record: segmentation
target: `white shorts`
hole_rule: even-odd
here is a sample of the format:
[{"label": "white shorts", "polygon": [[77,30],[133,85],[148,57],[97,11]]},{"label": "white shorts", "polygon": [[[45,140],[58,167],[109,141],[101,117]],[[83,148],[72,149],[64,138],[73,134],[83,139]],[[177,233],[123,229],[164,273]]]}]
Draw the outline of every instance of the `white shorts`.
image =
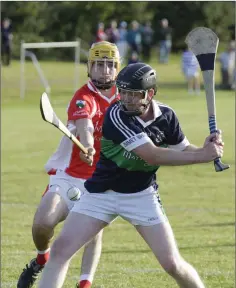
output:
[{"label": "white shorts", "polygon": [[71,176],[61,170],[57,170],[56,174],[55,175],[51,175],[50,178],[48,189],[46,193],[56,193],[60,195],[65,201],[67,205],[69,210],[71,210],[76,202],[80,199],[81,195],[85,190],[84,185],[85,179],[77,178]]},{"label": "white shorts", "polygon": [[113,221],[119,216],[131,223],[133,225],[150,226],[158,224],[162,222],[168,221],[164,211],[158,194],[152,186],[140,192],[129,194],[119,193],[109,190],[103,193],[88,193],[88,190],[86,193],[82,194],[80,200],[76,203],[71,211],[74,212],[84,214],[103,221],[109,223]]},{"label": "white shorts", "polygon": [[191,80],[193,78],[197,78],[199,75],[199,71],[186,70],[188,71],[184,71],[186,72],[184,73],[187,80]]}]

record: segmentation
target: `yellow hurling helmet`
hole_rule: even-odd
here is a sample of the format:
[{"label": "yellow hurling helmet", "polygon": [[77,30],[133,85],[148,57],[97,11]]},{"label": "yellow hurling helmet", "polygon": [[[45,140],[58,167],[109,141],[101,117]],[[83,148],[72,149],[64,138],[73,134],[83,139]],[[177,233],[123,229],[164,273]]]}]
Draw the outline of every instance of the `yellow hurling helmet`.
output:
[{"label": "yellow hurling helmet", "polygon": [[[112,87],[115,83],[116,78],[120,69],[120,58],[119,51],[116,45],[107,41],[100,41],[102,42],[97,42],[92,45],[89,51],[88,60],[88,75],[91,79],[94,84],[97,88],[106,89],[108,89]],[[113,62],[113,64],[116,69],[116,75],[114,75],[114,79],[108,83],[100,83],[96,80],[91,78],[91,69],[93,64],[99,62],[97,61],[112,62]]]}]

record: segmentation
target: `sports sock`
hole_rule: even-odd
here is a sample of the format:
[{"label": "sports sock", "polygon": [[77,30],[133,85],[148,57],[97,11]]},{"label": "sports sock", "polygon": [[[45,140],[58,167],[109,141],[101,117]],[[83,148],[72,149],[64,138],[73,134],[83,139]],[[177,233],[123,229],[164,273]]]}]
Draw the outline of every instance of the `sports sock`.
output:
[{"label": "sports sock", "polygon": [[89,280],[81,280],[79,284],[79,288],[90,288],[92,284]]},{"label": "sports sock", "polygon": [[90,274],[82,274],[80,277],[80,282],[79,280],[78,288],[90,288],[92,285],[93,280],[93,276]]},{"label": "sports sock", "polygon": [[45,265],[49,258],[50,252],[50,248],[46,249],[48,250],[42,251],[38,251],[38,254],[36,260],[37,264],[41,265]]}]

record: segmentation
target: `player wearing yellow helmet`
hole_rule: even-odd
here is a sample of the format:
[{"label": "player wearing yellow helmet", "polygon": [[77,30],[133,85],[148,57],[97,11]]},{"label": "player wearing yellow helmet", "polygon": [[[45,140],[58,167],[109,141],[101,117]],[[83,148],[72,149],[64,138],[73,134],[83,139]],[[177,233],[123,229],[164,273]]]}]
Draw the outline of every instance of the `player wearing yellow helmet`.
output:
[{"label": "player wearing yellow helmet", "polygon": [[[95,86],[100,89],[109,89],[115,85],[115,80],[120,69],[120,58],[118,49],[116,45],[112,43],[106,41],[102,41],[93,44],[89,52],[88,61],[88,75]],[[98,75],[97,78],[92,72],[93,68]],[[112,74],[107,71],[107,67],[112,70]]]},{"label": "player wearing yellow helmet", "polygon": [[[103,41],[93,44],[89,51],[88,60],[88,71],[89,81],[74,93],[67,110],[68,118],[67,126],[87,149],[89,154],[83,154],[67,137],[63,136],[56,151],[49,159],[45,166],[46,171],[50,176],[48,188],[46,192],[43,196],[34,217],[32,229],[33,239],[38,252],[37,257],[31,260],[30,264],[27,264],[18,281],[17,288],[31,288],[49,258],[50,244],[56,225],[65,219],[79,197],[84,188],[84,183],[93,173],[100,154],[100,142],[102,135],[102,128],[105,112],[110,105],[118,100],[118,93],[115,85],[115,81],[120,68],[120,59],[118,50],[115,44]],[[101,255],[102,237],[102,231],[90,242],[85,247],[82,261],[80,281],[76,286],[80,288],[90,288]],[[72,193],[75,197],[71,198]]]}]

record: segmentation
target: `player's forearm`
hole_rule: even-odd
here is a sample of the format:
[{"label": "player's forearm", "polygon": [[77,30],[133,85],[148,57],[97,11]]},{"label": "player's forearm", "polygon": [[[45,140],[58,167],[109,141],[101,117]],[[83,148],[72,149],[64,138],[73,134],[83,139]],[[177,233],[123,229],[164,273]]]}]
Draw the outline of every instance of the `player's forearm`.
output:
[{"label": "player's forearm", "polygon": [[192,144],[189,145],[182,151],[185,152],[187,151],[188,152],[192,151],[199,152],[203,149],[201,148],[200,148]]},{"label": "player's forearm", "polygon": [[204,154],[203,156],[202,150],[192,151],[178,151],[171,149],[161,148],[157,147],[155,155],[151,161],[156,162],[150,164],[161,165],[174,166],[183,165],[187,165],[201,163],[205,163]]},{"label": "player's forearm", "polygon": [[90,119],[81,119],[76,121],[76,132],[77,136],[79,136],[80,141],[86,148],[95,146],[94,145],[94,139],[93,134],[94,130],[93,125]]},{"label": "player's forearm", "polygon": [[207,161],[206,160],[207,156],[204,149],[203,148],[193,151],[180,151],[169,148],[156,147],[152,142],[148,142],[144,144],[139,146],[133,150],[134,153],[150,165],[156,166],[157,165],[165,165],[172,166],[185,165],[209,162]]},{"label": "player's forearm", "polygon": [[79,135],[80,141],[84,146],[84,147],[88,148],[89,147],[94,147],[94,141],[93,134],[92,134],[88,131],[80,131],[78,137]]}]

